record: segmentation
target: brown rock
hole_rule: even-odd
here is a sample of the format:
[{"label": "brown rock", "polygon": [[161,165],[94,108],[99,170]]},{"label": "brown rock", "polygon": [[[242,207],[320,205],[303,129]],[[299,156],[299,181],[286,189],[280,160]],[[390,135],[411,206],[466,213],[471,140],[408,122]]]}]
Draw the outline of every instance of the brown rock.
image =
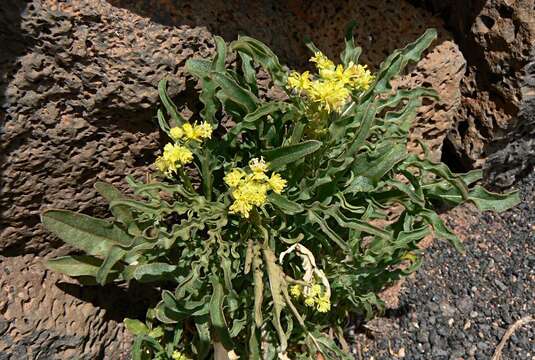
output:
[{"label": "brown rock", "polygon": [[[106,209],[93,188],[93,184],[100,179],[124,186],[124,177],[129,173],[142,177],[160,146],[158,128],[153,118],[158,101],[157,82],[166,75],[172,77],[174,95],[180,91],[186,98],[187,80],[182,66],[191,55],[208,56],[212,50],[211,34],[201,28],[167,28],[101,1],[75,1],[64,3],[35,1],[30,3],[20,22],[20,31],[37,44],[25,50],[25,54],[2,62],[2,67],[14,71],[12,79],[5,79],[6,95],[3,105],[5,117],[2,139],[2,172],[0,206],[0,251],[9,254],[30,253],[42,254],[59,245],[40,225],[39,214],[45,208],[53,207],[83,211],[92,215],[107,216]],[[7,43],[20,41],[16,32],[12,34]]]},{"label": "brown rock", "polygon": [[111,288],[106,291],[95,292],[90,288],[80,287],[75,281],[59,274],[46,271],[41,262],[41,258],[30,255],[9,258],[0,257],[0,287],[2,295],[0,299],[0,358],[5,359],[25,358],[32,359],[66,359],[74,357],[81,359],[127,359],[131,338],[122,325],[122,316],[128,316],[128,305],[133,306],[126,293]]},{"label": "brown rock", "polygon": [[[455,127],[448,136],[448,147],[450,152],[465,169],[481,166],[488,156],[500,150],[492,164],[495,170],[488,166],[492,182],[502,186],[510,186],[517,175],[535,163],[535,134],[528,129],[535,124],[533,119],[535,86],[533,79],[535,55],[535,8],[532,0],[490,0],[486,1],[474,0],[413,0],[413,2],[423,5],[442,16],[452,30],[463,54],[467,60],[468,70],[461,87],[462,95],[462,104],[459,112],[455,117]],[[509,142],[513,144],[502,150]]]}]

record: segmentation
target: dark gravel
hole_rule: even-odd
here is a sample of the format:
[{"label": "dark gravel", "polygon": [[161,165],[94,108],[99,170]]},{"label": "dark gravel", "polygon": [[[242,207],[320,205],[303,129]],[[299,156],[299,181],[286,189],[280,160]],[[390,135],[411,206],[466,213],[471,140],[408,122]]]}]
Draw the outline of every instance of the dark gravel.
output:
[{"label": "dark gravel", "polygon": [[[517,185],[522,194],[522,203],[515,208],[502,214],[487,213],[477,214],[470,206],[446,216],[448,224],[464,239],[466,255],[459,254],[447,243],[435,241],[427,251],[424,264],[417,274],[404,284],[400,297],[400,308],[373,322],[379,324],[375,330],[357,336],[359,354],[356,359],[465,359],[491,359],[497,345],[508,328],[517,320],[528,315],[535,316],[535,170]],[[517,329],[502,352],[502,360],[535,360],[535,323],[531,322]]]}]

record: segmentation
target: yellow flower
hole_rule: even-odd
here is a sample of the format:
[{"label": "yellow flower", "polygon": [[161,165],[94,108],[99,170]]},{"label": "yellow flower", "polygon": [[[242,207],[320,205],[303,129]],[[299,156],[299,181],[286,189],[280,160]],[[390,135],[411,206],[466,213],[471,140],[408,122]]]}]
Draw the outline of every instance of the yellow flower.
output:
[{"label": "yellow flower", "polygon": [[168,164],[166,160],[163,157],[159,156],[155,161],[155,165],[158,170],[163,173],[165,173],[168,169]]},{"label": "yellow flower", "polygon": [[189,123],[187,123],[182,126],[182,129],[186,138],[192,140],[198,140],[198,136],[199,134],[195,131],[193,126]]},{"label": "yellow flower", "polygon": [[375,79],[375,76],[368,70],[366,65],[355,64],[351,64],[347,70],[350,74],[351,80],[349,83],[352,87],[358,90],[363,91],[367,91]]},{"label": "yellow flower", "polygon": [[317,306],[317,311],[323,313],[327,312],[331,309],[331,305],[330,300],[327,296],[322,296],[316,299]]},{"label": "yellow flower", "polygon": [[309,307],[314,307],[315,303],[316,303],[316,299],[313,297],[307,296],[304,301],[304,304]]},{"label": "yellow flower", "polygon": [[302,286],[297,284],[298,285],[295,285],[291,286],[290,291],[291,296],[297,299],[298,298],[302,295]]},{"label": "yellow flower", "polygon": [[243,200],[235,200],[229,209],[231,213],[237,213],[241,214],[244,218],[248,218],[252,209],[252,205],[248,202]]},{"label": "yellow flower", "polygon": [[189,360],[191,359],[182,353],[176,350],[172,353],[172,359],[175,360]]},{"label": "yellow flower", "polygon": [[167,143],[164,148],[163,158],[170,163],[174,163],[178,162],[183,165],[188,163],[192,161],[193,155],[191,151],[187,148],[180,145]]},{"label": "yellow flower", "polygon": [[288,78],[288,86],[295,89],[300,90],[307,90],[310,86],[311,82],[310,79],[310,75],[309,71],[306,71],[301,74],[295,71],[292,71]]},{"label": "yellow flower", "polygon": [[224,179],[225,183],[231,187],[237,187],[241,180],[245,175],[245,173],[242,169],[236,168],[235,168],[225,175]]},{"label": "yellow flower", "polygon": [[170,129],[170,134],[172,139],[175,141],[179,140],[184,135],[184,131],[179,127],[174,127]]},{"label": "yellow flower", "polygon": [[316,63],[316,68],[317,66],[318,70],[322,70],[331,69],[335,67],[334,63],[329,59],[322,53],[320,52],[316,52],[313,57],[310,58],[310,61]]},{"label": "yellow flower", "polygon": [[336,81],[326,80],[324,81],[314,81],[309,92],[309,97],[312,101],[317,103],[328,112],[339,111],[349,98],[350,92],[344,85],[343,83]]},{"label": "yellow flower", "polygon": [[261,156],[260,160],[259,158],[254,158],[249,161],[249,167],[253,173],[259,174],[260,173],[265,173],[268,169],[268,165]]},{"label": "yellow flower", "polygon": [[308,292],[307,296],[314,297],[319,296],[321,292],[321,285],[317,284],[315,284],[311,286]]},{"label": "yellow flower", "polygon": [[252,181],[242,183],[232,194],[236,200],[242,200],[250,203],[257,206],[261,206],[266,202],[267,198],[267,185],[253,181]]},{"label": "yellow flower", "polygon": [[282,178],[280,174],[276,173],[272,173],[271,177],[268,180],[268,184],[275,193],[280,194],[288,182]]},{"label": "yellow flower", "polygon": [[167,143],[164,148],[163,154],[156,159],[155,164],[158,170],[165,174],[169,176],[172,173],[177,171],[181,166],[191,162],[193,159],[193,155],[189,149],[183,146],[175,144]]},{"label": "yellow flower", "polygon": [[237,213],[242,215],[243,217],[248,218],[253,206],[261,206],[267,202],[267,193],[269,189],[280,194],[286,185],[286,181],[278,173],[273,173],[270,179],[266,174],[269,165],[265,162],[263,158],[252,158],[249,163],[249,167],[252,173],[246,174],[244,170],[238,168],[234,168],[224,176],[224,181],[232,190],[231,194],[234,201],[229,209],[231,213]]},{"label": "yellow flower", "polygon": [[195,130],[199,135],[202,138],[211,138],[211,137],[213,130],[212,126],[207,122],[204,122],[197,126],[195,126]]}]

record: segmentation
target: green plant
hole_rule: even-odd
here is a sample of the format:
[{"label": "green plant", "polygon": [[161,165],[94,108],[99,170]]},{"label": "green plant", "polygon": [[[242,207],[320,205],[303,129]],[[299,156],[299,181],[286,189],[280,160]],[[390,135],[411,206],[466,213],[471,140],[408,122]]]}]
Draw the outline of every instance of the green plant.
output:
[{"label": "green plant", "polygon": [[[42,219],[45,226],[64,240],[87,254],[48,260],[49,268],[92,283],[131,282],[148,283],[161,290],[161,302],[147,311],[146,322],[126,318],[125,325],[136,337],[132,353],[134,359],[241,358],[259,359],[314,358],[319,354],[328,359],[349,359],[343,331],[349,314],[357,312],[370,316],[384,306],[376,294],[420,265],[419,241],[432,232],[462,250],[461,244],[432,208],[437,201],[455,205],[469,200],[483,210],[503,211],[519,202],[516,194],[491,194],[478,185],[467,187],[481,178],[481,171],[454,175],[445,164],[430,161],[424,144],[425,157],[409,154],[406,149],[409,128],[424,97],[437,98],[432,88],[391,90],[390,81],[410,63],[417,61],[437,35],[430,29],[421,38],[386,58],[375,75],[357,62],[362,49],[356,46],[349,28],[339,66],[328,59],[310,42],[317,74],[288,72],[269,48],[253,38],[241,37],[227,46],[221,38],[215,37],[217,52],[213,60],[191,59],[186,64],[187,70],[202,82],[200,122],[185,120],[166,93],[166,80],[158,85],[163,106],[157,113],[159,125],[171,140],[155,163],[160,179],[143,182],[126,178],[135,195],[127,197],[110,185],[98,182],[95,187],[109,202],[114,221],[110,222],[63,210],[45,210]],[[287,97],[271,102],[260,97],[256,64],[268,72],[274,85],[283,89]],[[227,52],[234,52],[237,60],[233,66],[226,66]]]}]

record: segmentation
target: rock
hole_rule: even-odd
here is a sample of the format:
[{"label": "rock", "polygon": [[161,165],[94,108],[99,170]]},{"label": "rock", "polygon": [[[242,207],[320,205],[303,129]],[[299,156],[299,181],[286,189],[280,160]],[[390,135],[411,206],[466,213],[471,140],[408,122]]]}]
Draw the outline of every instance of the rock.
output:
[{"label": "rock", "polygon": [[456,304],[457,309],[459,309],[463,314],[467,314],[471,312],[473,308],[473,302],[470,296],[464,296],[458,300]]},{"label": "rock", "polygon": [[46,270],[42,263],[43,259],[32,255],[15,257],[0,257],[0,288],[2,292],[0,306],[3,310],[0,316],[0,353],[9,355],[8,359],[22,358],[43,359],[65,359],[73,357],[81,359],[127,359],[132,337],[127,333],[122,324],[123,317],[134,317],[142,314],[147,303],[140,294],[126,289],[115,288],[108,286],[105,291],[95,292],[92,287],[82,287],[70,278]]},{"label": "rock", "polygon": [[468,63],[468,72],[461,85],[462,99],[459,113],[455,115],[455,126],[448,136],[446,146],[451,157],[456,156],[456,162],[467,168],[482,166],[485,159],[489,157],[489,163],[486,167],[488,182],[503,187],[509,186],[535,163],[535,145],[533,139],[535,100],[534,64],[535,58],[535,10],[532,0],[511,1],[507,0],[491,0],[487,1],[471,0],[412,0],[412,2],[424,7],[443,17],[454,35],[455,39]]},{"label": "rock", "polygon": [[[110,181],[124,188],[124,177],[129,174],[142,178],[160,145],[158,129],[153,117],[159,100],[156,86],[161,77],[170,76],[173,80],[171,94],[181,93],[181,101],[188,100],[187,82],[192,79],[185,75],[183,65],[191,55],[208,56],[212,51],[211,34],[202,28],[168,28],[101,1],[75,1],[64,3],[37,0],[28,4],[20,19],[20,30],[12,29],[5,41],[8,49],[20,42],[20,36],[30,39],[28,47],[20,53],[11,52],[12,59],[3,58],[1,68],[12,75],[11,79],[4,78],[0,87],[7,89],[1,106],[6,115],[0,152],[3,158],[1,166],[2,176],[0,207],[2,214],[0,222],[0,252],[12,255],[28,253],[45,254],[62,244],[41,228],[39,214],[43,209],[52,207],[82,211],[91,215],[108,216],[107,208],[92,186],[98,180]],[[9,4],[19,2],[10,0],[0,6],[7,9]]]}]

